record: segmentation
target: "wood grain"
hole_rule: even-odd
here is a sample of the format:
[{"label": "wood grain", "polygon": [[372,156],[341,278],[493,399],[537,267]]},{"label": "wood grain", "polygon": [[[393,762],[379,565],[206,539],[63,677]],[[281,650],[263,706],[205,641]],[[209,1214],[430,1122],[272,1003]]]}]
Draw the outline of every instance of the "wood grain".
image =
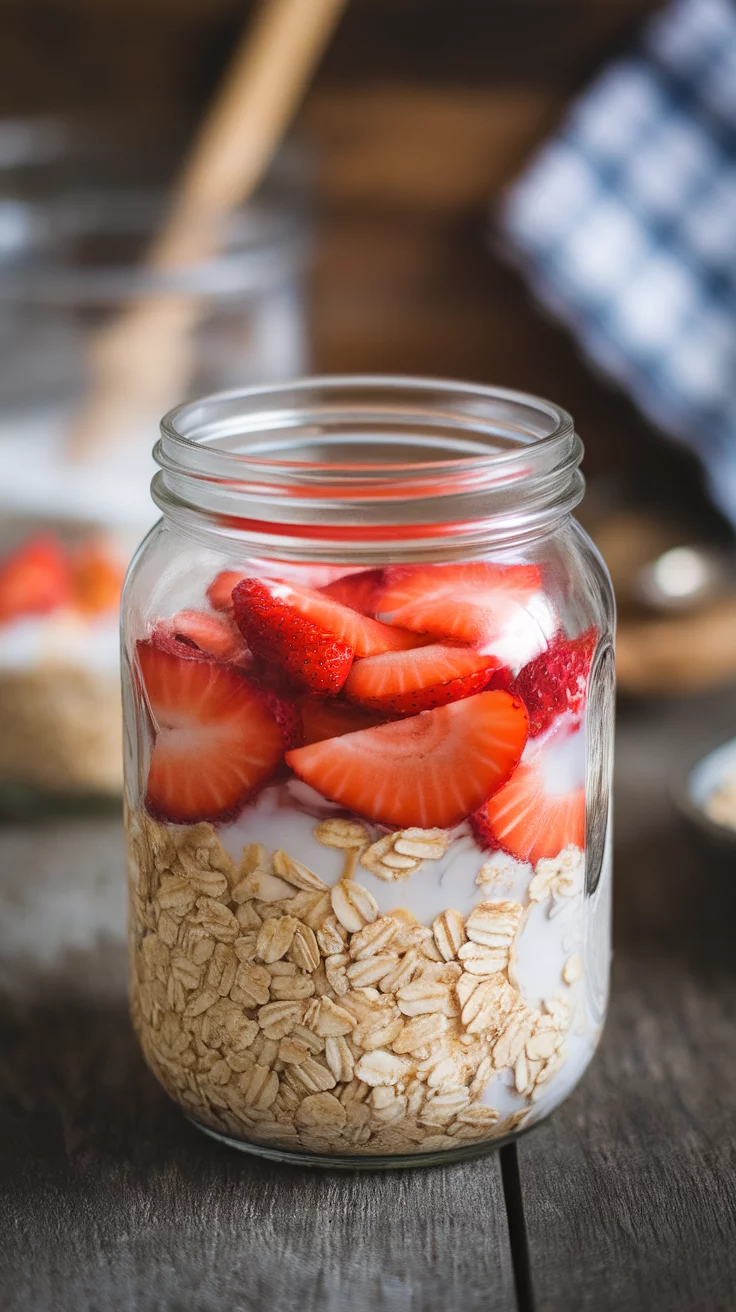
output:
[{"label": "wood grain", "polygon": [[468,1312],[513,1312],[514,1304],[506,1217],[497,1158],[428,1171],[344,1174],[271,1166],[219,1147],[188,1125],[146,1071],[131,1032],[125,1001],[123,934],[124,884],[120,819],[72,821],[0,832],[0,955],[2,959],[0,1041],[0,1302],[5,1312],[190,1312],[375,1312],[449,1312],[457,1295]]},{"label": "wood grain", "polygon": [[736,1025],[736,976],[733,938],[736,902],[732,873],[711,854],[685,840],[668,802],[668,771],[705,736],[736,721],[736,694],[732,693],[625,713],[618,736],[615,961],[612,1010],[601,1050],[577,1094],[548,1122],[518,1146],[537,1312],[733,1312],[736,1284]]}]

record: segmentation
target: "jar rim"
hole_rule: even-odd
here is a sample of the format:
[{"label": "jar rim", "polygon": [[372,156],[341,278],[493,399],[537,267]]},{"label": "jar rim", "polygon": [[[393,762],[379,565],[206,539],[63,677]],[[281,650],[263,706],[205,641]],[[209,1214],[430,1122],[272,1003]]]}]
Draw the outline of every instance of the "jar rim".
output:
[{"label": "jar rim", "polygon": [[[240,533],[261,549],[264,540],[290,551],[297,538],[303,550],[305,538],[361,542],[434,541],[440,536],[511,535],[565,514],[581,499],[583,484],[578,468],[583,450],[571,417],[561,406],[528,393],[484,384],[417,376],[356,374],[319,376],[222,392],[174,408],[164,417],[154,455],[161,468],[151,489],[158,506],[179,516],[205,512],[224,532]],[[383,447],[393,456],[382,460]]]}]

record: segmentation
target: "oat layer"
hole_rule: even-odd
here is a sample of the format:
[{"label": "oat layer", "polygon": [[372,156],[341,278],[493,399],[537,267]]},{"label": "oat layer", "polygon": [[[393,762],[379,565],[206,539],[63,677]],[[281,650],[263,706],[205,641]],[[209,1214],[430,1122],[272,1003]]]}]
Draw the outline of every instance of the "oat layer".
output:
[{"label": "oat layer", "polygon": [[[246,847],[237,865],[224,850],[210,824],[167,828],[138,811],[128,818],[131,905],[130,932],[133,1019],[148,1064],[167,1091],[186,1111],[217,1130],[253,1143],[323,1154],[382,1155],[429,1152],[500,1137],[515,1129],[564,1059],[563,1041],[569,1018],[561,998],[549,1013],[527,1006],[509,976],[524,910],[516,901],[481,901],[466,918],[448,907],[429,928],[401,909],[380,916],[374,899],[356,877],[356,859],[370,837],[353,821],[322,822],[320,841],[345,850],[345,875],[333,887],[285,852],[268,853],[259,843]],[[407,868],[384,863],[399,857],[415,865],[446,850],[441,831],[410,831],[364,849],[359,861],[393,879]],[[503,1118],[483,1097],[488,1083],[504,1070],[527,1105]]]}]

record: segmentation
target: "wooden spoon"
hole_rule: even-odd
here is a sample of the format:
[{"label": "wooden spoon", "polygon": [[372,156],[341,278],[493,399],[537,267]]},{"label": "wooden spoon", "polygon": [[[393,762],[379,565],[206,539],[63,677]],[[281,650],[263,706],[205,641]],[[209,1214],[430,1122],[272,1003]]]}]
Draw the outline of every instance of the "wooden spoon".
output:
[{"label": "wooden spoon", "polygon": [[[151,246],[145,264],[154,276],[172,273],[184,266],[205,261],[216,253],[228,214],[251,194],[262,177],[347,0],[266,0],[232,61],[216,99],[203,124],[174,191],[169,218]],[[102,457],[110,447],[160,415],[184,395],[191,370],[193,330],[201,312],[201,301],[195,296],[160,292],[139,297],[97,335],[91,349],[93,375],[90,393],[68,437],[67,453],[74,460]]]}]

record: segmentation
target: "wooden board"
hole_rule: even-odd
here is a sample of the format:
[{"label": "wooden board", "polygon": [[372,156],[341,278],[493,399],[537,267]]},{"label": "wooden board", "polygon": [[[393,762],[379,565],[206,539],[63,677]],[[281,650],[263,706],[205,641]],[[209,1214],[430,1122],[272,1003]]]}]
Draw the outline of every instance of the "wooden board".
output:
[{"label": "wooden board", "polygon": [[736,722],[736,696],[733,692],[687,704],[628,712],[620,726],[618,752],[615,959],[613,1005],[601,1051],[579,1090],[557,1115],[518,1145],[536,1312],[734,1312],[736,1285],[736,982],[734,943],[736,897],[732,871],[683,837],[667,797],[668,772],[703,736]]},{"label": "wooden board", "polygon": [[509,1242],[498,1158],[424,1171],[344,1174],[271,1166],[218,1146],[186,1123],[144,1068],[127,1018],[123,945],[124,885],[120,819],[73,821],[0,832],[0,994],[0,1304],[5,1312],[262,1312],[449,1312],[457,1290],[467,1312],[512,1312],[514,1303]]}]

